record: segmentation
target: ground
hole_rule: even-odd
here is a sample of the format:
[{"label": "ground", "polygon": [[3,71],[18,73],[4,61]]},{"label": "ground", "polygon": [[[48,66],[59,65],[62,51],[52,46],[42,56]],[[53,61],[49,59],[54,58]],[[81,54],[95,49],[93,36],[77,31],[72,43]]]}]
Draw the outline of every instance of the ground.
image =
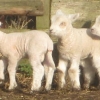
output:
[{"label": "ground", "polygon": [[70,82],[71,81],[67,80],[67,84],[65,88],[61,90],[56,89],[53,87],[55,87],[57,83],[55,79],[54,78],[53,86],[52,90],[51,90],[48,92],[35,92],[32,94],[29,93],[32,79],[31,77],[27,77],[23,74],[21,73],[17,73],[18,88],[12,91],[8,91],[7,88],[9,84],[8,79],[7,80],[0,88],[0,100],[100,100],[100,90],[95,89],[93,90],[87,90],[75,91],[71,91],[71,87]]}]

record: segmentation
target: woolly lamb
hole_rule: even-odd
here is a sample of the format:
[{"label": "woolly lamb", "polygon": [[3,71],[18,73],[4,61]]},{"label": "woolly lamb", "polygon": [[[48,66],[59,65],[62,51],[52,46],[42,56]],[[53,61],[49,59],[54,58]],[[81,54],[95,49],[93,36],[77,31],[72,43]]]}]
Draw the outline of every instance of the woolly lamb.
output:
[{"label": "woolly lamb", "polygon": [[90,83],[93,79],[95,75],[96,71],[95,69],[97,69],[100,77],[100,42],[100,38],[95,36],[91,34],[91,30],[89,29],[84,28],[76,29],[78,28],[73,28],[72,23],[73,22],[79,17],[79,14],[74,14],[66,15],[60,10],[59,9],[53,17],[52,16],[51,22],[50,33],[58,37],[58,45],[57,47],[60,55],[59,58],[59,63],[57,68],[59,71],[59,85],[62,89],[64,87],[65,83],[65,74],[67,70],[68,66],[69,66],[68,72],[70,77],[73,89],[78,90],[80,90],[80,82],[79,78],[80,74],[79,65],[82,64],[84,71],[85,77],[87,81],[87,86],[86,86],[88,89]]},{"label": "woolly lamb", "polygon": [[[38,91],[41,86],[41,81],[44,75],[45,75],[46,81],[45,89],[48,90],[50,90],[52,82],[52,80],[55,68],[54,62],[52,57],[53,43],[49,36],[44,32],[35,30],[31,31],[25,32],[22,33],[20,32],[16,32],[8,34],[5,33],[0,31],[0,51],[4,58],[3,57],[0,61],[1,68],[0,69],[0,79],[4,80],[4,67],[5,67],[7,62],[8,62],[8,67],[7,67],[10,79],[10,83],[9,90],[14,89],[17,85],[15,78],[16,68],[17,67],[19,62],[23,57],[27,57],[28,58],[33,70],[33,79],[31,89],[31,91]],[[41,64],[42,62],[43,64],[43,65]],[[7,61],[6,60],[7,57]]]}]

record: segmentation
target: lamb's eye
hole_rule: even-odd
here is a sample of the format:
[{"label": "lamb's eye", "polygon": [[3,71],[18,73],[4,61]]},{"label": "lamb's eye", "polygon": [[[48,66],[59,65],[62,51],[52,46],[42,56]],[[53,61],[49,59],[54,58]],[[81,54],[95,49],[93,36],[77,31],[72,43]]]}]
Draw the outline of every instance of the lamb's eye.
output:
[{"label": "lamb's eye", "polygon": [[66,22],[62,22],[61,24],[60,22],[60,27],[62,27],[66,26]]}]

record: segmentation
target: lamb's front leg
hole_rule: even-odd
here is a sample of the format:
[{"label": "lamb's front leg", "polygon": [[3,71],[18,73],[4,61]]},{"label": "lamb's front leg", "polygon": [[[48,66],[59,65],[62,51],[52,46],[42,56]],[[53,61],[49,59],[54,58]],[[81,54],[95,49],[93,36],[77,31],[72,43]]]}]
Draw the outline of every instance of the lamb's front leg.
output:
[{"label": "lamb's front leg", "polygon": [[16,86],[17,88],[17,83],[15,78],[16,72],[17,63],[18,63],[16,59],[12,58],[11,58],[7,61],[9,61],[8,64],[8,70],[10,81],[9,90],[11,90],[15,88]]},{"label": "lamb's front leg", "polygon": [[79,78],[80,76],[79,63],[80,61],[78,59],[74,59],[71,61],[71,65],[68,71],[70,79],[72,84],[73,90],[80,90],[80,82]]},{"label": "lamb's front leg", "polygon": [[58,75],[58,82],[59,88],[63,88],[66,82],[65,77],[66,79],[66,74],[68,66],[68,62],[64,60],[59,58],[59,62],[57,67]]}]

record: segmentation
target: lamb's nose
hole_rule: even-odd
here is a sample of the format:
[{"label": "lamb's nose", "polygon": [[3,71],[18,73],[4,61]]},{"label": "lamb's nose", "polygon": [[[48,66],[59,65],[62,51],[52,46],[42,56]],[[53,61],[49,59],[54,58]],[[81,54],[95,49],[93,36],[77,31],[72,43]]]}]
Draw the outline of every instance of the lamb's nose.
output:
[{"label": "lamb's nose", "polygon": [[94,31],[94,29],[92,27],[91,30],[92,34]]},{"label": "lamb's nose", "polygon": [[49,32],[52,33],[53,29],[50,29]]}]

